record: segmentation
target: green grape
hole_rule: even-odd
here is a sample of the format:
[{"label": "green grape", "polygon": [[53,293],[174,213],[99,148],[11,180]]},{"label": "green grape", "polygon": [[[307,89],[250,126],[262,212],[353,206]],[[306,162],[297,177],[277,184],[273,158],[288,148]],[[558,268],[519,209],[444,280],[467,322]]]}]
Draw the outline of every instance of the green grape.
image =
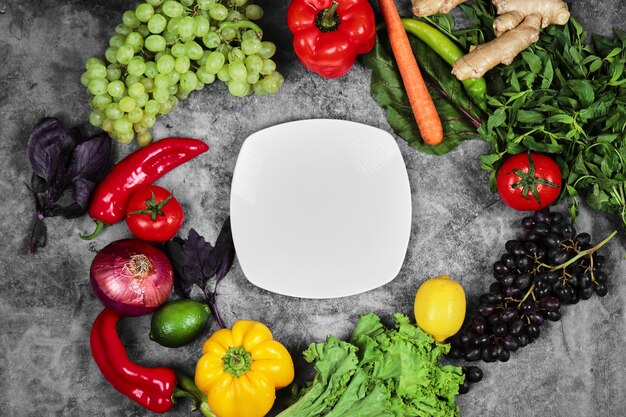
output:
[{"label": "green grape", "polygon": [[131,28],[123,24],[120,24],[115,27],[115,33],[123,36],[127,36],[132,30]]},{"label": "green grape", "polygon": [[225,65],[221,67],[221,68],[217,73],[217,78],[222,81],[224,82],[228,82],[230,79],[230,77],[228,67],[229,66]]},{"label": "green grape", "polygon": [[134,134],[131,130],[130,132],[126,132],[118,133],[117,136],[116,140],[121,143],[124,144],[130,144],[134,138]]},{"label": "green grape", "polygon": [[86,60],[85,67],[87,69],[94,64],[99,64],[104,65],[105,63],[100,58],[93,56],[91,57],[90,57]]},{"label": "green grape", "polygon": [[144,42],[144,38],[140,33],[136,32],[131,32],[126,38],[126,45],[128,45],[132,47],[135,53],[139,51],[140,51],[143,46]]},{"label": "green grape", "polygon": [[195,87],[195,90],[198,91],[202,90],[205,86],[206,85],[202,82],[198,80]]},{"label": "green grape", "polygon": [[178,93],[178,84],[172,84],[174,85],[169,85],[167,88],[168,92],[172,95],[174,95]]},{"label": "green grape", "polygon": [[195,0],[179,0],[182,5],[186,7],[191,7],[193,5],[194,1]]},{"label": "green grape", "polygon": [[169,102],[172,107],[173,108],[177,107],[179,103],[179,99],[177,97],[173,96],[171,96],[169,100]]},{"label": "green grape", "polygon": [[205,67],[200,67],[196,72],[199,81],[205,84],[210,84],[214,82],[216,77],[214,73],[209,72],[209,70]]},{"label": "green grape", "polygon": [[128,95],[131,97],[136,99],[142,96],[146,92],[145,89],[144,85],[140,82],[136,83],[135,83],[128,87]]},{"label": "green grape", "polygon": [[263,60],[260,56],[256,55],[251,55],[246,57],[245,62],[246,67],[248,70],[248,72],[256,72],[256,73],[260,72],[263,67]]},{"label": "green grape", "polygon": [[126,36],[117,34],[114,34],[109,40],[109,46],[114,48],[118,48],[123,45],[124,45],[126,40]]},{"label": "green grape", "polygon": [[135,11],[135,15],[137,19],[141,22],[148,22],[153,16],[155,12],[153,6],[147,3],[141,3],[136,7]]},{"label": "green grape", "polygon": [[277,72],[275,72],[263,79],[261,82],[263,89],[269,93],[275,93],[279,91],[283,83],[283,78],[281,74]]},{"label": "green grape", "polygon": [[140,147],[144,147],[148,145],[152,142],[152,136],[151,132],[147,131],[143,131],[145,132],[138,133],[136,138],[137,142],[137,143]]},{"label": "green grape", "polygon": [[211,51],[207,50],[203,50],[203,54],[201,58],[200,59],[196,60],[196,64],[200,67],[204,67],[206,64],[207,59]]},{"label": "green grape", "polygon": [[267,41],[263,41],[262,43],[262,47],[258,54],[264,59],[268,59],[270,58],[275,54],[276,50],[276,46],[274,43]]},{"label": "green grape", "polygon": [[116,59],[117,52],[117,48],[110,47],[105,50],[105,57],[109,63],[117,63],[117,57]]},{"label": "green grape", "polygon": [[107,106],[111,103],[112,103],[112,97],[107,93],[108,94],[97,95],[93,96],[90,101],[92,108],[99,110],[105,110]]},{"label": "green grape", "polygon": [[198,81],[196,74],[192,71],[189,71],[182,74],[181,73],[180,86],[182,89],[190,91],[194,90]]},{"label": "green grape", "polygon": [[117,51],[116,57],[117,61],[121,64],[127,65],[130,62],[134,55],[134,51],[133,48],[127,45],[122,45]]},{"label": "green grape", "polygon": [[83,86],[87,87],[91,79],[88,74],[89,73],[85,72],[81,74],[80,81]]},{"label": "green grape", "polygon": [[114,121],[112,121],[112,128],[111,126],[112,131],[109,134],[110,138],[116,140],[117,142],[118,138],[118,134],[114,129]]},{"label": "green grape", "polygon": [[163,3],[162,8],[163,13],[169,17],[174,18],[181,16],[184,12],[184,8],[182,4],[176,1],[168,0]]},{"label": "green grape", "polygon": [[203,48],[196,42],[194,41],[190,41],[185,43],[185,44],[187,48],[187,56],[192,60],[198,60],[202,58],[204,52]]},{"label": "green grape", "polygon": [[119,101],[118,105],[121,110],[125,112],[129,112],[133,109],[135,108],[136,104],[135,100],[131,97],[129,96],[125,96]]},{"label": "green grape", "polygon": [[102,64],[96,63],[97,64],[92,64],[87,70],[86,72],[88,76],[92,79],[101,78],[105,78],[107,74],[107,70],[106,66]]},{"label": "green grape", "polygon": [[258,39],[258,36],[256,31],[252,30],[246,30],[242,35],[241,37],[242,41],[248,39]]},{"label": "green grape", "polygon": [[110,81],[114,81],[120,79],[122,75],[122,71],[119,65],[117,64],[111,64],[107,66],[106,74],[106,78]]},{"label": "green grape", "polygon": [[260,52],[262,48],[262,43],[259,39],[255,38],[249,38],[251,39],[246,39],[241,42],[241,49],[245,55],[252,55],[256,54]]},{"label": "green grape", "polygon": [[231,50],[228,54],[228,61],[231,62],[241,62],[245,60],[246,56],[240,48],[236,47],[231,49]]},{"label": "green grape", "polygon": [[157,68],[159,72],[159,73],[166,74],[174,70],[175,62],[175,60],[173,56],[169,55],[163,55],[156,61],[157,63]]},{"label": "green grape", "polygon": [[178,57],[187,55],[187,48],[185,44],[181,43],[175,43],[171,48],[171,53],[174,57]]},{"label": "green grape", "polygon": [[195,33],[196,27],[196,23],[194,18],[190,16],[185,16],[187,17],[183,17],[178,26],[178,32],[182,37],[186,37],[193,36]]},{"label": "green grape", "polygon": [[159,109],[159,103],[157,102],[153,99],[147,101],[144,107],[144,114],[147,115],[154,115],[158,113]]},{"label": "green grape", "polygon": [[167,20],[162,14],[156,14],[150,18],[147,24],[149,31],[154,34],[159,34],[164,31],[167,25]]},{"label": "green grape", "polygon": [[220,34],[222,39],[227,42],[231,41],[236,38],[236,37],[238,33],[237,29],[236,29],[232,27],[225,27],[220,30]]},{"label": "green grape", "polygon": [[[153,127],[156,122],[156,118],[155,115],[145,115],[143,119],[143,125],[144,125],[149,128]],[[172,97],[173,99],[177,100],[176,97]]]},{"label": "green grape", "polygon": [[152,52],[156,52],[163,51],[166,47],[166,41],[164,37],[160,35],[151,35],[145,39],[145,48]]},{"label": "green grape", "polygon": [[127,67],[127,70],[128,74],[138,76],[140,76],[144,74],[146,69],[146,64],[139,58],[141,57],[136,57],[131,60]]},{"label": "green grape", "polygon": [[225,61],[225,57],[222,53],[217,51],[213,51],[208,55],[206,63],[206,68],[209,72],[213,74],[217,74],[221,70],[224,65]]},{"label": "green grape", "polygon": [[256,96],[263,96],[268,94],[266,90],[263,88],[262,83],[261,81],[260,81],[253,85],[253,90]]},{"label": "green grape", "polygon": [[118,133],[124,133],[131,132],[133,128],[133,124],[131,123],[127,117],[122,117],[115,120],[115,129]]},{"label": "green grape", "polygon": [[170,81],[170,85],[174,85],[178,83],[180,79],[180,73],[179,73],[175,71],[171,71],[168,75]]},{"label": "green grape", "polygon": [[267,75],[271,74],[276,71],[276,65],[274,61],[270,59],[265,59],[264,61],[263,59],[263,64],[262,68],[259,72],[261,73],[259,74]]},{"label": "green grape", "polygon": [[158,73],[159,73],[156,64],[157,63],[153,61],[150,61],[146,62],[146,69],[144,73],[145,76],[149,78],[155,78]]},{"label": "green grape", "polygon": [[244,6],[247,2],[249,0],[229,0],[229,5],[236,7],[240,7]]},{"label": "green grape", "polygon": [[227,83],[229,91],[233,96],[241,97],[247,95],[249,91],[249,86],[245,81],[235,80],[231,80]]},{"label": "green grape", "polygon": [[89,92],[93,95],[101,95],[106,93],[107,92],[108,82],[106,79],[102,78],[96,78],[98,79],[93,79],[88,83],[87,87]]},{"label": "green grape", "polygon": [[154,84],[155,88],[159,89],[163,89],[167,88],[170,84],[170,80],[167,74],[158,74],[154,79]]},{"label": "green grape", "polygon": [[218,21],[222,21],[226,19],[228,16],[229,11],[227,7],[221,4],[217,3],[209,10],[209,14],[211,18]]},{"label": "green grape", "polygon": [[123,111],[118,107],[120,106],[116,103],[111,103],[106,107],[105,112],[107,118],[112,120],[116,120],[122,117],[123,115]]},{"label": "green grape", "polygon": [[253,20],[258,20],[262,18],[264,13],[262,8],[259,6],[255,4],[249,4],[245,9],[245,16],[250,20],[255,21]]},{"label": "green grape", "polygon": [[226,20],[230,22],[233,22],[241,20],[245,20],[243,14],[236,10],[230,10],[227,16]]},{"label": "green grape", "polygon": [[110,119],[106,118],[102,121],[101,126],[102,128],[105,132],[110,133],[114,131],[114,121]]},{"label": "green grape", "polygon": [[175,59],[175,71],[176,71],[182,74],[188,71],[190,67],[190,59],[186,56],[181,56]]},{"label": "green grape", "polygon": [[177,94],[177,98],[182,101],[182,100],[186,100],[191,92],[191,91],[180,88]]},{"label": "green grape", "polygon": [[218,47],[221,42],[221,38],[215,31],[211,31],[204,36],[203,36],[202,40],[205,46],[210,49],[214,49]]},{"label": "green grape", "polygon": [[163,33],[163,37],[165,38],[167,44],[172,44],[176,43],[179,39],[179,37],[177,34],[167,31]]},{"label": "green grape", "polygon": [[236,61],[238,62],[233,62],[228,65],[228,70],[230,79],[238,81],[245,81],[247,77],[247,70],[244,63],[240,61]]},{"label": "green grape", "polygon": [[153,90],[152,95],[154,99],[157,103],[162,103],[166,102],[169,98],[170,95],[168,90],[166,89],[158,89],[158,88]]},{"label": "green grape", "polygon": [[144,38],[150,35],[150,33],[151,33],[146,24],[142,24],[137,28],[137,32]]},{"label": "green grape", "polygon": [[143,85],[146,92],[152,92],[154,88],[154,83],[153,79],[147,78],[141,78],[140,83]]},{"label": "green grape", "polygon": [[169,20],[166,27],[166,31],[174,34],[178,37],[178,26],[182,19],[182,17],[177,17]]},{"label": "green grape", "polygon": [[136,107],[143,108],[149,99],[149,97],[148,93],[145,93],[135,99],[136,103]]},{"label": "green grape", "polygon": [[156,7],[160,6],[163,2],[163,0],[146,0],[146,2],[154,7]]},{"label": "green grape", "polygon": [[142,77],[138,76],[130,75],[131,74],[127,75],[124,81],[126,87],[129,87],[134,84],[140,81]]},{"label": "green grape", "polygon": [[137,28],[140,24],[141,23],[136,16],[134,11],[130,10],[128,10],[123,13],[122,17],[122,21],[125,26],[129,28]]},{"label": "green grape", "polygon": [[100,127],[105,118],[104,112],[96,110],[90,113],[89,120],[90,124],[96,127]]},{"label": "green grape", "polygon": [[172,111],[172,107],[170,103],[169,100],[160,104],[158,113],[162,114],[166,114]]},{"label": "green grape", "polygon": [[124,94],[126,89],[124,84],[123,82],[119,80],[115,80],[115,81],[110,82],[107,88],[107,91],[110,96],[114,98],[122,97]]},{"label": "green grape", "polygon": [[258,72],[249,72],[247,76],[246,81],[248,84],[252,85],[259,81],[260,75]]},{"label": "green grape", "polygon": [[195,37],[197,37],[201,38],[207,34],[209,32],[210,28],[210,22],[208,18],[204,16],[200,15],[198,15],[194,17],[194,18],[196,26],[195,33]]},{"label": "green grape", "polygon": [[197,4],[200,9],[206,11],[210,10],[217,2],[217,0],[197,0]]}]

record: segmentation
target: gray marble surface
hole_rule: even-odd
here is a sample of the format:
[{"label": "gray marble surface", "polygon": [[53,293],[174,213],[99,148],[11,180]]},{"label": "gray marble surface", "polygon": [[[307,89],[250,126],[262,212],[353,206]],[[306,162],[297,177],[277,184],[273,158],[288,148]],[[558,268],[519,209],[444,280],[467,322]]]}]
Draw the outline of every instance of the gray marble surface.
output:
[{"label": "gray marble surface", "polygon": [[[49,245],[34,256],[28,254],[26,237],[35,211],[26,184],[31,176],[24,154],[29,131],[44,116],[58,116],[68,125],[84,125],[88,117],[88,96],[78,81],[86,57],[102,53],[123,11],[135,3],[127,0],[0,1],[0,161],[3,167],[0,177],[1,208],[0,277],[0,416],[145,416],[150,414],[106,384],[92,359],[88,343],[89,328],[102,306],[89,288],[88,269],[95,252],[113,240],[130,236],[123,224],[108,229],[101,238],[88,245],[76,236],[92,226],[88,218],[74,220],[48,219]],[[311,371],[301,358],[300,351],[329,334],[348,338],[360,312],[374,311],[387,319],[395,312],[411,314],[414,292],[426,277],[447,273],[461,282],[471,301],[492,281],[491,266],[503,249],[504,242],[518,233],[516,225],[522,215],[508,209],[488,189],[487,179],[476,158],[487,149],[481,142],[466,143],[445,157],[424,156],[398,139],[408,169],[413,197],[413,227],[405,264],[396,279],[384,287],[356,296],[331,300],[305,300],[278,296],[255,287],[247,281],[237,263],[220,288],[219,306],[227,324],[243,317],[269,324],[276,338],[287,346],[295,361],[298,380],[310,379]],[[155,137],[181,135],[201,138],[212,146],[208,154],[168,174],[158,183],[176,189],[186,212],[183,234],[192,226],[213,242],[228,212],[230,183],[237,156],[244,139],[254,131],[282,122],[310,118],[335,118],[361,122],[390,131],[382,112],[369,95],[369,71],[358,65],[342,80],[325,80],[307,71],[295,59],[285,23],[286,1],[260,0],[267,14],[262,22],[267,38],[279,44],[278,65],[287,80],[279,95],[241,98],[230,97],[224,85],[214,85],[194,94],[168,116],[159,118],[154,130]],[[457,401],[464,417],[496,416],[626,417],[626,262],[623,255],[626,237],[622,231],[606,248],[611,294],[566,307],[562,321],[544,326],[540,340],[515,353],[508,363],[483,364],[485,379]],[[148,339],[149,317],[125,319],[119,327],[132,359],[147,365],[165,364],[192,372],[200,353],[200,342],[180,349],[165,349]],[[607,34],[612,26],[625,27],[626,4],[625,0],[582,1],[572,4],[573,13],[589,30]],[[577,228],[591,232],[596,241],[617,227],[616,220],[583,208]],[[187,404],[179,405],[170,415],[189,415]],[[116,146],[117,159],[129,151],[128,147]],[[409,3],[404,0],[401,7],[408,13]]]}]

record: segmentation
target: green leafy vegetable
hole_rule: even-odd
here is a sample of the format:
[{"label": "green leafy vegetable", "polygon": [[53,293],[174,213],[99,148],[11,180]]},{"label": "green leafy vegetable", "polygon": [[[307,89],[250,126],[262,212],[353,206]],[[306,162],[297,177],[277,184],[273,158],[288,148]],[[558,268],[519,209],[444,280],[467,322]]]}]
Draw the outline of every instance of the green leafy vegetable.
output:
[{"label": "green leafy vegetable", "polygon": [[326,343],[312,344],[303,354],[306,361],[314,363],[316,374],[312,382],[303,388],[299,397],[293,405],[281,413],[278,417],[336,417],[348,415],[352,417],[398,417],[402,416],[437,417],[452,417],[461,415],[454,402],[460,385],[465,380],[460,367],[438,365],[439,358],[449,350],[449,345],[435,343],[433,339],[416,326],[411,324],[406,316],[399,314],[395,316],[396,326],[392,329],[386,328],[375,314],[370,313],[362,316],[353,332],[350,343],[328,336]]}]

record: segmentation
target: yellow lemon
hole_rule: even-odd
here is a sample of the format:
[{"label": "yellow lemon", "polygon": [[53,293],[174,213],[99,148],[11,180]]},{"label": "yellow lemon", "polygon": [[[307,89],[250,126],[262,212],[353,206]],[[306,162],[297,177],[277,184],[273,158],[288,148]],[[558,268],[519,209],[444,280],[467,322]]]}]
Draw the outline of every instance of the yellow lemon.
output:
[{"label": "yellow lemon", "polygon": [[457,333],[461,327],[465,317],[466,307],[466,300],[464,290],[460,284],[447,276],[444,275],[436,278],[430,278],[423,283],[419,288],[416,294],[414,308],[414,312],[417,325],[423,330],[434,338],[438,342],[442,342],[449,337]]}]

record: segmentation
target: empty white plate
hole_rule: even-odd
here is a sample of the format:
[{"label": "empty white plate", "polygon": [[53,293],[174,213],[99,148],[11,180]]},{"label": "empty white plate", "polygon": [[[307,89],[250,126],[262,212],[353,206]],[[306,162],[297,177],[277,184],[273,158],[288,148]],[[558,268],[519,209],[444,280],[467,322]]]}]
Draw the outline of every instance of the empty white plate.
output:
[{"label": "empty white plate", "polygon": [[405,259],[411,227],[411,194],[406,168],[395,139],[385,131],[358,123],[339,120],[318,119],[290,122],[261,130],[246,139],[238,157],[232,183],[230,207],[233,238],[238,259],[244,274],[250,282],[264,289],[281,294],[305,298],[331,298],[357,294],[384,285],[396,277]]}]

